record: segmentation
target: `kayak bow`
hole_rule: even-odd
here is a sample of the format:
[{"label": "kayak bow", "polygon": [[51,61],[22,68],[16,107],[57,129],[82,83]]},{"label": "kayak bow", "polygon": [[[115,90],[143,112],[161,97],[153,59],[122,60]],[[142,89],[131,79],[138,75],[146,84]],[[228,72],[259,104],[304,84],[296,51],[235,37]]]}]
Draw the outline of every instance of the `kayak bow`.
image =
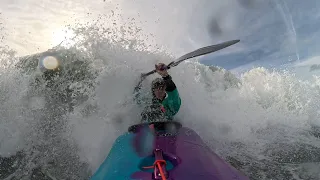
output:
[{"label": "kayak bow", "polygon": [[[147,138],[145,132],[150,133],[148,126],[144,124],[135,125],[130,127],[128,132],[118,137],[107,157],[92,177],[91,180],[178,180],[193,180],[197,179],[206,180],[248,180],[250,179],[226,162],[210,149],[203,141],[198,134],[191,129],[183,126],[177,122],[156,122],[152,142],[146,142]],[[151,150],[143,153],[139,152],[147,145],[152,147]]]}]

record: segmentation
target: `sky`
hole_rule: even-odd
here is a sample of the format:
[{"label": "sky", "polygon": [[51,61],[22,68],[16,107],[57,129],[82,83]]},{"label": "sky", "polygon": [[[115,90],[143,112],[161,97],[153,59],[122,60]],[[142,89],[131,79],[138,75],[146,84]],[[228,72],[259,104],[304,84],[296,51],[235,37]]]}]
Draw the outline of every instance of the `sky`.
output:
[{"label": "sky", "polygon": [[240,39],[240,43],[215,53],[201,57],[200,62],[207,65],[216,65],[232,71],[242,72],[254,67],[260,66],[270,68],[290,65],[294,66],[315,57],[319,56],[320,24],[320,11],[320,2],[313,0],[304,1],[298,0],[165,0],[161,1],[149,0],[137,0],[133,1],[119,0],[103,0],[95,1],[83,0],[57,1],[43,0],[17,0],[13,1],[3,0],[0,4],[0,39],[1,45],[6,45],[15,50],[20,56],[45,51],[58,44],[66,38],[72,38],[74,34],[66,30],[66,26],[72,26],[78,23],[92,22],[98,19],[100,15],[108,15],[104,26],[108,27],[120,24],[132,24],[141,28],[143,33],[147,35],[146,42],[152,44],[157,44],[178,57],[201,47],[235,39]]},{"label": "sky", "polygon": [[[212,54],[202,58],[202,63],[210,65],[214,64],[230,70],[246,70],[253,67],[262,66],[268,68],[273,68],[291,65],[292,66],[299,66],[298,64],[310,59],[319,55],[319,29],[320,25],[319,16],[319,10],[320,2],[317,1],[281,0],[275,1],[242,1],[247,2],[243,6],[246,10],[237,13],[236,21],[241,21],[241,25],[239,25],[233,33],[237,35],[244,47],[242,51],[233,53],[226,53],[221,55],[217,54]],[[317,60],[313,59],[313,63],[317,63]]]}]

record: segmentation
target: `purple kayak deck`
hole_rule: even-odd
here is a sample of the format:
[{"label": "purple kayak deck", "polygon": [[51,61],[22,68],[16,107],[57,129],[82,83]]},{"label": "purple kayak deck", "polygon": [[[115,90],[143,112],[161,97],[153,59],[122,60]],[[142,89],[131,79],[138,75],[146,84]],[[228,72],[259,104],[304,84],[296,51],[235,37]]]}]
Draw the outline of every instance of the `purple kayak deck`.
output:
[{"label": "purple kayak deck", "polygon": [[[211,150],[206,145],[200,137],[192,130],[185,127],[181,128],[176,136],[157,136],[154,143],[154,147],[162,150],[165,156],[165,160],[170,160],[174,163],[174,168],[168,171],[169,177],[167,180],[197,180],[195,179],[204,180],[249,180],[249,178],[227,163]],[[146,180],[151,180],[150,172],[139,171],[130,176],[135,179]]]}]

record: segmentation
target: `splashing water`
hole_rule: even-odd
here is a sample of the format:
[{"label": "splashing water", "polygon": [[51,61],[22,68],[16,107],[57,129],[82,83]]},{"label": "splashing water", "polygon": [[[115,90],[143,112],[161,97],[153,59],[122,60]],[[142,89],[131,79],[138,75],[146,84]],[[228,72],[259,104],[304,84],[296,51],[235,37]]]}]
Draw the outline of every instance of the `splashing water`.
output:
[{"label": "splashing water", "polygon": [[[50,51],[62,64],[62,71],[46,79],[37,68],[38,59],[49,52],[20,58],[18,62],[2,68],[0,80],[1,120],[1,142],[0,147],[1,158],[0,179],[87,179],[98,167],[108,153],[114,140],[126,130],[128,126],[139,122],[139,116],[142,108],[132,103],[132,93],[141,72],[147,72],[158,62],[169,63],[174,59],[166,53],[158,50],[152,51],[132,34],[138,30],[119,31],[105,30],[96,24],[92,26],[76,27],[71,30],[77,35],[78,43],[67,49],[60,46]],[[293,75],[286,72],[269,71],[263,68],[256,68],[241,75],[239,79],[222,69],[202,65],[196,62],[189,61],[179,65],[170,71],[182,98],[182,107],[175,119],[197,131],[212,148],[225,159],[253,179],[318,179],[320,175],[316,168],[320,159],[319,123],[319,77],[309,81],[300,81]],[[144,82],[143,91],[148,97],[150,81],[157,76],[153,75]],[[2,61],[10,61],[15,58],[3,52]],[[122,34],[121,38],[112,38],[116,34]]]}]

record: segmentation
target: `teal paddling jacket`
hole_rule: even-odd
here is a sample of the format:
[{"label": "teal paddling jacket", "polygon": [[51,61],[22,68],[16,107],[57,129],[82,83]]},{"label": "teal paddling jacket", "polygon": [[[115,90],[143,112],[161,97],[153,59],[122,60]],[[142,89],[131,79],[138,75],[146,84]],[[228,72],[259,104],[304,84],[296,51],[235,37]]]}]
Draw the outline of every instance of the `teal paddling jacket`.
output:
[{"label": "teal paddling jacket", "polygon": [[[162,100],[158,100],[161,105],[162,105],[161,107],[162,111],[167,118],[172,119],[173,116],[179,111],[181,104],[181,100],[177,89],[175,84],[172,80],[171,76],[169,75],[165,77],[163,77],[163,79],[166,85],[166,94],[165,98],[161,101]],[[155,97],[154,98],[157,100]]]},{"label": "teal paddling jacket", "polygon": [[148,123],[152,122],[163,121],[173,120],[174,114],[175,116],[178,112],[180,108],[181,104],[181,99],[178,92],[177,88],[170,75],[167,76],[162,78],[165,83],[166,87],[166,95],[164,99],[160,100],[156,98],[153,92],[152,93],[153,95],[152,104],[144,108],[143,112],[141,113],[142,119],[141,121],[144,123]]}]

